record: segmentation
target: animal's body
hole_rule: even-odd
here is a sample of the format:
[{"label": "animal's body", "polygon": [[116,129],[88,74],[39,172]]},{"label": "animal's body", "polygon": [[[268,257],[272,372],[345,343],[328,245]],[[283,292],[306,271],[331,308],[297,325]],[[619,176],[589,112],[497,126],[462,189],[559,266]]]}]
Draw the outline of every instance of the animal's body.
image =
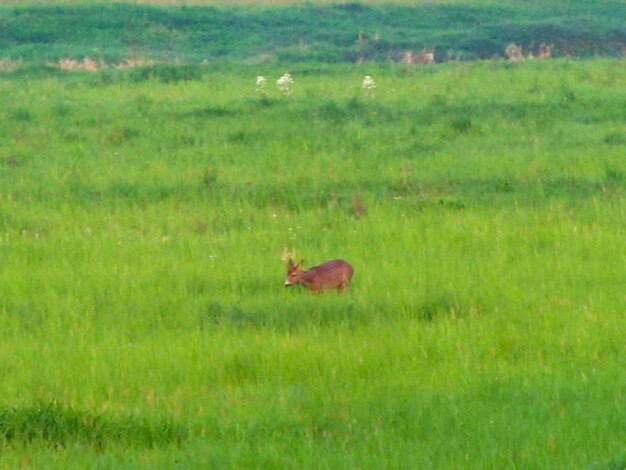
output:
[{"label": "animal's body", "polygon": [[354,274],[354,270],[352,266],[344,260],[338,259],[332,260],[311,268],[305,271],[303,269],[303,259],[296,266],[290,258],[287,267],[287,278],[285,282],[285,287],[300,284],[312,292],[319,292],[323,290],[334,289],[341,291],[345,290],[348,286]]}]

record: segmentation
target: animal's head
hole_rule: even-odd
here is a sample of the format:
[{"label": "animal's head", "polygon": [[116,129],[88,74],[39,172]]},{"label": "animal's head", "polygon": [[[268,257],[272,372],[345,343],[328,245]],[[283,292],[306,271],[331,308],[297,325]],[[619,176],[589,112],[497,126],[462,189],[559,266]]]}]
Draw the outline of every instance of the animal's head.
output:
[{"label": "animal's head", "polygon": [[300,277],[301,277],[304,260],[302,260],[295,266],[292,260],[293,259],[289,259],[287,266],[287,276],[285,282],[285,287],[287,287],[301,283],[300,282]]}]

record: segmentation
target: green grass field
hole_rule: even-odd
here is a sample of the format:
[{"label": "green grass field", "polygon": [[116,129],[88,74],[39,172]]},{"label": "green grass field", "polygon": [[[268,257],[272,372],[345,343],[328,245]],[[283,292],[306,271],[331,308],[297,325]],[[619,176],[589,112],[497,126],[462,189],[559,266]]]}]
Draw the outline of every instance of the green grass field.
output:
[{"label": "green grass field", "polygon": [[[232,61],[224,64],[158,64],[151,67],[68,72],[41,65],[49,50],[36,60],[0,72],[0,455],[0,468],[494,468],[624,469],[626,465],[626,269],[626,73],[623,59],[456,62],[419,67],[385,63],[345,64]],[[285,253],[295,251],[308,267],[339,256],[351,261],[357,273],[348,292],[313,295],[299,288],[284,289]],[[273,83],[288,70],[295,80],[290,94],[282,97]],[[367,73],[376,80],[375,97],[366,97],[360,85]],[[258,74],[268,78],[265,97],[254,91]]]}]

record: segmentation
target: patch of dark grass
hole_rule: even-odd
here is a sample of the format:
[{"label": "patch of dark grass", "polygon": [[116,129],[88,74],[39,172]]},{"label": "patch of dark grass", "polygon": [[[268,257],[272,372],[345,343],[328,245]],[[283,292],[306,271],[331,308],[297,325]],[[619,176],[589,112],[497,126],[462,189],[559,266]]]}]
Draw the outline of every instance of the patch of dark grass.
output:
[{"label": "patch of dark grass", "polygon": [[56,116],[62,118],[64,118],[71,115],[73,109],[69,106],[64,104],[57,104],[51,108],[52,113]]},{"label": "patch of dark grass", "polygon": [[515,181],[511,178],[505,177],[495,181],[494,188],[495,192],[500,193],[510,193],[514,192],[515,188]]},{"label": "patch of dark grass", "polygon": [[16,121],[25,122],[29,122],[33,119],[33,115],[32,114],[29,110],[21,108],[17,108],[19,109],[12,110],[10,113],[9,118]]},{"label": "patch of dark grass", "polygon": [[329,100],[322,105],[313,112],[315,118],[325,120],[329,120],[334,122],[341,121],[347,118],[349,114],[344,106],[342,106],[335,101]]},{"label": "patch of dark grass", "polygon": [[604,137],[603,142],[608,145],[626,145],[626,132],[611,132]]},{"label": "patch of dark grass", "polygon": [[250,133],[249,133],[242,131],[237,131],[230,133],[226,136],[226,140],[228,143],[235,144],[243,144],[248,142],[251,140]]},{"label": "patch of dark grass", "polygon": [[612,184],[618,184],[620,185],[626,183],[626,173],[616,168],[609,166],[605,167],[605,181]]},{"label": "patch of dark grass", "polygon": [[206,118],[216,118],[232,116],[239,114],[238,112],[230,108],[222,106],[205,106],[207,107],[197,108],[192,110],[181,114],[181,117],[188,117],[205,119]]},{"label": "patch of dark grass", "polygon": [[[1,301],[0,306],[0,312],[6,312],[11,318],[15,319],[21,330],[30,333],[37,331],[45,321],[46,315],[45,309],[42,305],[42,301],[33,297],[20,299],[15,296],[10,296],[6,295]],[[0,229],[16,229],[25,236],[28,234],[38,234],[39,232],[34,226],[23,220],[17,220],[13,217],[8,217],[4,214],[0,214]],[[35,250],[29,254],[28,262],[37,263],[41,261],[42,255]]]},{"label": "patch of dark grass", "polygon": [[166,83],[174,83],[184,81],[200,80],[203,75],[203,69],[197,65],[180,65],[159,64],[155,65],[133,69],[130,75],[130,79],[135,82],[140,82],[150,80],[160,81]]},{"label": "patch of dark grass", "polygon": [[595,194],[602,192],[602,186],[601,182],[596,180],[585,178],[564,177],[562,178],[556,178],[548,180],[539,180],[532,184],[528,184],[527,195],[534,199],[547,198],[552,199],[575,200],[579,200],[587,198]]},{"label": "patch of dark grass", "polygon": [[443,315],[451,315],[455,317],[463,316],[468,310],[464,304],[463,304],[453,296],[446,293],[432,298],[423,302],[415,308],[411,309],[411,314],[416,315],[419,319],[427,321],[432,321]]},{"label": "patch of dark grass", "polygon": [[612,458],[604,462],[593,464],[587,468],[590,470],[622,470],[626,469],[626,448],[620,453],[619,453]]},{"label": "patch of dark grass", "polygon": [[145,182],[138,183],[119,181],[103,187],[94,187],[80,181],[72,181],[61,190],[57,192],[42,191],[37,197],[44,199],[57,198],[61,200],[66,199],[72,199],[86,205],[93,204],[112,204],[123,203],[131,205],[136,204],[140,205],[160,202],[177,198],[185,199],[198,192],[199,188],[184,184],[173,185]]},{"label": "patch of dark grass", "polygon": [[204,171],[202,180],[202,184],[205,189],[211,188],[215,186],[218,180],[218,173],[216,168],[211,166],[207,166]]},{"label": "patch of dark grass", "polygon": [[436,204],[440,207],[445,209],[454,210],[461,210],[467,208],[467,203],[461,199],[453,197],[441,197],[436,200]]},{"label": "patch of dark grass", "polygon": [[4,166],[8,168],[17,168],[22,166],[26,163],[24,158],[14,154],[4,157],[0,157],[0,166]]},{"label": "patch of dark grass", "polygon": [[240,385],[246,382],[257,380],[260,374],[259,368],[260,358],[255,355],[247,353],[239,353],[230,358],[224,365],[222,372],[224,381],[239,385]]},{"label": "patch of dark grass", "polygon": [[456,116],[450,120],[450,127],[455,131],[461,133],[465,133],[469,132],[472,128],[472,119],[468,116]]},{"label": "patch of dark grass", "polygon": [[30,406],[0,407],[0,443],[8,444],[14,442],[26,443],[44,441],[50,448],[62,448],[72,445],[88,445],[101,450],[111,444],[118,444],[152,448],[167,445],[179,445],[188,437],[189,429],[169,419],[151,419],[143,417],[118,417],[108,414],[99,414],[88,411],[84,411],[65,406],[56,401],[48,403],[38,403]]},{"label": "patch of dark grass", "polygon": [[137,129],[124,126],[120,126],[110,131],[106,138],[107,143],[114,145],[119,145],[123,143],[139,136],[141,132]]},{"label": "patch of dark grass", "polygon": [[336,126],[340,124],[351,122],[358,122],[365,126],[369,127],[378,126],[381,121],[388,122],[397,122],[403,119],[407,120],[417,118],[416,112],[411,108],[399,109],[395,107],[385,106],[375,102],[368,102],[357,97],[353,97],[346,100],[327,100],[318,105],[293,111],[294,118],[312,120],[316,122],[325,122]]}]

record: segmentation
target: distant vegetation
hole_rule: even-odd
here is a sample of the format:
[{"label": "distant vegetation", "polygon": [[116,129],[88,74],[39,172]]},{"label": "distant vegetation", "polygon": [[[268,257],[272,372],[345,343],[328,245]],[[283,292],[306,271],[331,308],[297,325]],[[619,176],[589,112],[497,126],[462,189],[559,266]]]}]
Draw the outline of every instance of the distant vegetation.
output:
[{"label": "distant vegetation", "polygon": [[395,5],[388,6],[353,3],[315,5],[186,7],[119,4],[99,4],[43,6],[0,7],[0,58],[21,59],[27,62],[55,62],[62,58],[82,59],[86,57],[109,63],[138,58],[172,62],[230,61],[235,60],[288,63],[304,61],[345,62],[368,61],[400,61],[407,51],[433,50],[437,61],[500,57],[509,43],[517,43],[525,50],[534,53],[542,42],[553,46],[554,56],[622,55],[626,44],[626,3],[617,1],[556,2],[490,5],[447,4]]}]

